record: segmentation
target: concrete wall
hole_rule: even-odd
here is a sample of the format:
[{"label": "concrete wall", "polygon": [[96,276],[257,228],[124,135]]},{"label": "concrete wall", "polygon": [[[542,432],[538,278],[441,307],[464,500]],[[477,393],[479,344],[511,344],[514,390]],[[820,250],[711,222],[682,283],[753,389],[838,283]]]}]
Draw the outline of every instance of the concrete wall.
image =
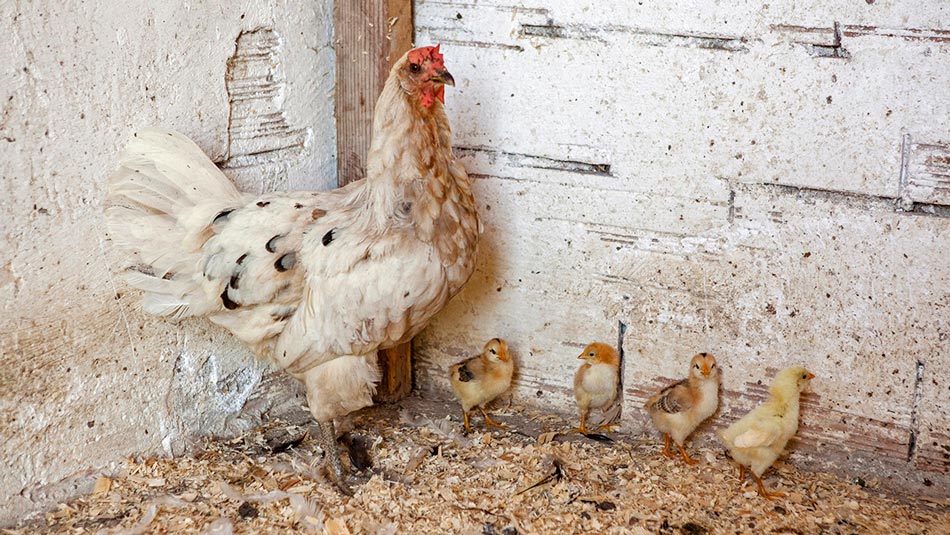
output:
[{"label": "concrete wall", "polygon": [[950,361],[946,352],[950,329],[950,12],[947,2],[871,0],[628,2],[418,0],[416,7],[417,43],[440,43],[459,86],[445,94],[456,144],[476,182],[479,207],[486,226],[478,271],[464,291],[418,340],[417,384],[429,391],[446,391],[446,365],[475,353],[491,336],[507,337],[520,367],[514,396],[525,402],[573,412],[572,379],[581,346],[590,341],[616,342],[620,324],[625,325],[624,424],[628,431],[646,431],[641,404],[653,390],[685,375],[690,356],[702,350],[716,354],[724,370],[724,403],[716,425],[727,423],[764,398],[772,374],[789,364],[804,363],[818,376],[807,399],[800,448],[890,461],[911,472],[950,470]]},{"label": "concrete wall", "polygon": [[106,178],[117,166],[117,153],[135,129],[156,124],[177,129],[194,138],[246,190],[322,188],[335,184],[335,130],[333,116],[334,63],[331,1],[150,2],[142,0],[97,2],[69,1],[0,2],[0,208],[0,355],[0,524],[14,520],[26,511],[54,502],[128,454],[178,452],[195,433],[226,433],[248,424],[234,417],[261,380],[263,370],[231,336],[201,320],[175,325],[146,317],[136,310],[137,294],[127,291],[114,275],[121,261],[104,239],[101,206]]}]

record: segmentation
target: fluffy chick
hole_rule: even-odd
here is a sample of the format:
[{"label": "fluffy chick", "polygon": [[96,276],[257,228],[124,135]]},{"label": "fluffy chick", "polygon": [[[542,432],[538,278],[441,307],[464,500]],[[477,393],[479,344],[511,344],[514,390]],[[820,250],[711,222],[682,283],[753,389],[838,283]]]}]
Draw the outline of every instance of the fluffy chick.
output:
[{"label": "fluffy chick", "polygon": [[774,497],[785,497],[782,493],[766,491],[760,477],[781,454],[790,438],[794,436],[797,431],[799,423],[799,404],[800,394],[815,376],[802,366],[794,366],[781,371],[775,378],[770,389],[770,399],[718,434],[739,466],[739,474],[740,486],[744,479],[746,466],[749,468],[758,486],[758,493],[767,499]]},{"label": "fluffy chick", "polygon": [[[580,413],[580,426],[573,431],[586,434],[591,432],[587,427],[587,419],[591,409],[595,408],[605,411],[612,405],[617,398],[620,360],[617,351],[612,347],[603,343],[590,343],[577,358],[585,361],[577,371],[574,380],[574,387],[575,397]],[[620,423],[612,422],[600,426],[597,430],[611,430]]]},{"label": "fluffy chick", "polygon": [[699,353],[692,358],[688,378],[667,387],[655,394],[646,401],[645,408],[650,416],[655,427],[664,434],[664,455],[671,458],[677,456],[670,449],[671,438],[676,444],[685,462],[691,465],[699,462],[690,458],[684,448],[684,441],[696,428],[701,423],[712,415],[718,407],[719,389],[719,374],[715,358],[707,353]]},{"label": "fluffy chick", "polygon": [[469,411],[475,406],[482,414],[486,428],[496,427],[500,429],[506,429],[505,425],[492,420],[482,407],[507,390],[510,386],[514,367],[506,342],[498,337],[485,344],[482,354],[450,367],[450,378],[453,389],[462,406],[465,430],[470,432]]}]

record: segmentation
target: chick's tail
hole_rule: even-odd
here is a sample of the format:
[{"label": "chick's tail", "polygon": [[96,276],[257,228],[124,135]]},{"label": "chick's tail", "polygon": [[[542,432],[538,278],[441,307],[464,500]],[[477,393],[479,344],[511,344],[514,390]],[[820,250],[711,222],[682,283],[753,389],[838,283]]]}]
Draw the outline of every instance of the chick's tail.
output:
[{"label": "chick's tail", "polygon": [[199,299],[200,289],[192,274],[199,269],[201,248],[213,233],[212,226],[219,215],[246,202],[244,196],[195,143],[179,133],[149,128],[135,134],[120,156],[120,169],[109,178],[105,212],[111,241],[130,256],[132,267],[127,272],[127,278],[132,285],[148,292],[143,302],[144,309],[151,313],[179,318],[205,312],[194,308],[204,299]]}]

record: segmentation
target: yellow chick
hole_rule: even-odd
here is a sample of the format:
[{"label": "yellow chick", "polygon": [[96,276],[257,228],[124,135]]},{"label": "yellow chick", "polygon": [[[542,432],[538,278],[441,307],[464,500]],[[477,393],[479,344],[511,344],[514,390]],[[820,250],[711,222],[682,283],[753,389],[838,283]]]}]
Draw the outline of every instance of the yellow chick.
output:
[{"label": "yellow chick", "polygon": [[759,494],[767,499],[774,497],[785,497],[782,493],[766,491],[760,477],[782,453],[787,443],[796,434],[799,423],[799,395],[815,376],[804,367],[794,366],[781,371],[775,378],[770,389],[770,399],[721,432],[719,436],[730,451],[732,457],[739,465],[739,478],[741,486],[745,475],[745,467],[749,467],[758,487]]},{"label": "yellow chick", "polygon": [[690,458],[684,448],[684,441],[696,428],[701,423],[712,415],[718,407],[719,389],[719,374],[715,358],[707,353],[699,353],[692,358],[688,378],[667,387],[652,396],[645,404],[645,408],[650,415],[654,426],[664,434],[664,455],[670,458],[675,458],[675,453],[670,450],[671,437],[676,444],[685,462],[691,465],[699,462]]},{"label": "yellow chick", "polygon": [[[603,343],[590,343],[577,358],[585,361],[577,371],[574,380],[574,387],[575,397],[580,413],[580,426],[573,431],[585,434],[591,433],[586,426],[589,413],[593,407],[605,412],[617,399],[619,378],[618,374],[620,361],[617,351],[612,347]],[[611,430],[620,423],[615,422],[600,426],[597,430]]]},{"label": "yellow chick", "polygon": [[480,355],[457,364],[450,367],[450,378],[453,389],[462,406],[465,430],[470,432],[469,411],[476,406],[484,418],[484,423],[487,428],[496,427],[500,429],[506,429],[505,425],[492,420],[482,407],[510,388],[514,366],[505,341],[499,338],[494,338],[487,343]]}]

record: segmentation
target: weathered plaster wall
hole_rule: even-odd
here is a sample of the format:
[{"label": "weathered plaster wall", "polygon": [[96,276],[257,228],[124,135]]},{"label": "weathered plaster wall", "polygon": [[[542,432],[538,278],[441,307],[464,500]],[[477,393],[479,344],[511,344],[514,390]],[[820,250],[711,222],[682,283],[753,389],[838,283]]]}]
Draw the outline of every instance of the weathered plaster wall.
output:
[{"label": "weathered plaster wall", "polygon": [[620,322],[625,324],[624,425],[629,431],[646,431],[642,403],[652,390],[684,375],[691,355],[702,350],[717,354],[724,371],[724,401],[716,425],[728,423],[763,398],[773,372],[795,362],[807,365],[818,377],[807,399],[799,450],[882,458],[908,470],[950,472],[950,265],[945,254],[950,246],[950,5],[941,1],[752,1],[600,2],[479,0],[416,2],[417,43],[440,42],[458,87],[446,96],[456,144],[476,182],[479,207],[486,226],[478,271],[464,291],[418,340],[417,383],[428,390],[446,390],[446,365],[476,352],[489,337],[507,337],[521,368],[514,395],[524,401],[573,412],[572,379],[580,349],[589,340],[616,341]]},{"label": "weathered plaster wall", "polygon": [[54,2],[0,2],[0,207],[0,303],[0,525],[52,501],[129,454],[178,452],[193,434],[229,432],[246,425],[234,417],[261,379],[264,368],[224,332],[200,320],[176,326],[144,316],[134,306],[138,295],[127,291],[115,275],[121,260],[104,239],[101,205],[106,177],[116,168],[118,151],[135,129],[152,125],[175,128],[192,137],[245,189],[323,188],[335,183],[335,131],[333,117],[334,62],[331,0],[276,2],[175,2],[66,0]]}]

